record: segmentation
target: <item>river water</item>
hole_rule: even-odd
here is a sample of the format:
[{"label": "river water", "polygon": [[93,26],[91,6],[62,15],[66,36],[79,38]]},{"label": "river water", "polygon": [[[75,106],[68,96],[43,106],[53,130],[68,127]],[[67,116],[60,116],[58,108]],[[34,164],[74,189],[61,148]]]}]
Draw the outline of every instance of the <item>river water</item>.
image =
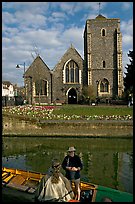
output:
[{"label": "river water", "polygon": [[[117,189],[128,192],[133,193],[133,139],[121,139],[85,138],[62,138],[36,137],[2,137],[2,166],[13,168],[36,171],[44,173],[47,171],[51,164],[52,158],[57,158],[62,161],[66,154],[69,146],[75,146],[77,154],[81,157],[83,164],[83,169],[81,172],[81,179],[84,181],[89,181],[93,183],[114,188]],[[65,173],[62,168],[62,173]]]}]

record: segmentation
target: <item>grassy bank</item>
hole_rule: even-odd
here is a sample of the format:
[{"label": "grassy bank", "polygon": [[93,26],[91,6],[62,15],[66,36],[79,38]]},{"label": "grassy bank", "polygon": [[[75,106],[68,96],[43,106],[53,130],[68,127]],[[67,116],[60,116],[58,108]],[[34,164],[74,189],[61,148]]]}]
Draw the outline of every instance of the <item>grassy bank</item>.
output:
[{"label": "grassy bank", "polygon": [[122,116],[129,115],[133,116],[133,109],[131,106],[130,108],[125,106],[94,106],[89,106],[73,105],[63,105],[58,109],[54,109],[53,114],[58,114],[73,115],[83,115],[81,116],[89,115],[93,116],[96,115],[100,116],[105,115],[107,116],[118,115]]},{"label": "grassy bank", "polygon": [[110,136],[110,137],[114,136],[118,137],[118,136],[122,137],[124,136],[133,137],[133,108],[114,106],[108,106],[104,107],[98,106],[93,107],[93,106],[66,105],[58,107],[45,107],[40,106],[36,107],[32,106],[17,107],[7,108],[3,109],[3,135],[30,136],[74,136],[83,136],[87,137],[96,136],[100,137],[105,136]]}]

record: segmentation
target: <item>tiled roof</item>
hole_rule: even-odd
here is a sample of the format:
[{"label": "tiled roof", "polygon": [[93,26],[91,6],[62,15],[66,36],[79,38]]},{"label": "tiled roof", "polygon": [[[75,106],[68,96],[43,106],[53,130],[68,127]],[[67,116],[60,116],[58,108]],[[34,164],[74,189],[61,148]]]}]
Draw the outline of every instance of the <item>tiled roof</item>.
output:
[{"label": "tiled roof", "polygon": [[3,85],[7,85],[9,87],[11,85],[12,85],[10,81],[2,81],[2,82]]}]

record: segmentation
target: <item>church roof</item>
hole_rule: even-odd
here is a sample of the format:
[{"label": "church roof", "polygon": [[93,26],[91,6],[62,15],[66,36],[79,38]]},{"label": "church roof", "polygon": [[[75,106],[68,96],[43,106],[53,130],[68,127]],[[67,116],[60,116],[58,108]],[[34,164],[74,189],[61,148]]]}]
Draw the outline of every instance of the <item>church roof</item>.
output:
[{"label": "church roof", "polygon": [[100,14],[95,18],[99,20],[105,19],[107,18]]},{"label": "church roof", "polygon": [[8,85],[6,86],[8,87],[13,84],[9,81],[2,81],[3,86],[4,85]]},{"label": "church roof", "polygon": [[27,74],[31,68],[32,67],[34,66],[37,67],[39,66],[40,68],[39,64],[40,62],[43,63],[46,68],[50,71],[49,67],[48,67],[39,54],[34,60],[30,66],[28,68],[25,73],[27,76]]},{"label": "church roof", "polygon": [[[70,46],[64,54],[59,61],[55,66],[53,70],[54,71],[57,69],[58,65],[58,64],[62,62],[62,63],[66,63],[64,62],[65,60],[66,58],[66,62],[69,58],[70,58],[74,59],[73,55],[74,57],[74,53],[76,56],[76,54],[83,60],[81,56],[77,50],[75,48],[71,42],[71,45]],[[67,58],[66,56],[68,56],[68,59]]]}]

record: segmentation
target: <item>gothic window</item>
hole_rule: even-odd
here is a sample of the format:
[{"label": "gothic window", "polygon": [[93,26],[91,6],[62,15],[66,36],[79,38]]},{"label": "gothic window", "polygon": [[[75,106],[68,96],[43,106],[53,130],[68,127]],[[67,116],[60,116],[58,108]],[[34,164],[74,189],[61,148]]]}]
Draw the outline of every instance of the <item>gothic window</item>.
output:
[{"label": "gothic window", "polygon": [[73,84],[74,80],[74,69],[75,68],[71,67],[71,81]]},{"label": "gothic window", "polygon": [[46,95],[47,97],[48,90],[47,92],[48,86],[48,82],[45,80],[37,80],[35,83],[35,89],[36,95],[40,95],[38,94],[42,95]]},{"label": "gothic window", "polygon": [[68,83],[79,83],[79,68],[76,62],[72,60],[70,60],[66,65],[65,72],[65,77],[66,75],[65,80],[65,82]]},{"label": "gothic window", "polygon": [[108,92],[108,85],[107,81],[104,85],[104,91],[107,92]]},{"label": "gothic window", "polygon": [[75,69],[75,82],[78,83],[79,83],[79,68],[77,66]]},{"label": "gothic window", "polygon": [[106,35],[106,33],[105,29],[102,29],[101,31],[101,35],[104,36]]},{"label": "gothic window", "polygon": [[105,68],[105,61],[103,61],[103,68]]},{"label": "gothic window", "polygon": [[109,92],[109,83],[107,79],[103,79],[100,83],[100,92]]},{"label": "gothic window", "polygon": [[66,70],[66,82],[69,82],[69,69],[67,65]]},{"label": "gothic window", "polygon": [[102,81],[100,84],[100,92],[104,92],[104,85]]}]

